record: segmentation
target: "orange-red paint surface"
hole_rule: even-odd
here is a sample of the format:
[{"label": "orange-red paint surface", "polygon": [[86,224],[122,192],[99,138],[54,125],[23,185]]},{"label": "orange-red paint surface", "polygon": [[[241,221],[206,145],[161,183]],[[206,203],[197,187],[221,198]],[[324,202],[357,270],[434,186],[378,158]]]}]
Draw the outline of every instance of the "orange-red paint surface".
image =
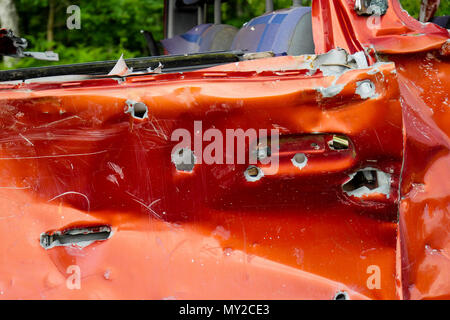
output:
[{"label": "orange-red paint surface", "polygon": [[[352,54],[371,45],[386,63],[346,71],[338,76],[323,74],[319,69],[311,75],[307,57],[278,57],[241,62],[193,72],[129,77],[122,83],[109,79],[11,85],[0,85],[0,299],[332,299],[338,291],[347,291],[351,299],[402,299],[449,298],[449,108],[448,101],[450,65],[448,57],[438,52],[448,38],[448,32],[432,25],[421,30],[420,41],[407,34],[417,32],[413,27],[398,32],[400,24],[415,24],[401,12],[396,1],[389,1],[389,9],[379,30],[374,32],[363,31],[368,18],[357,16],[353,9],[354,1],[313,1],[313,24],[317,55],[340,46]],[[246,164],[196,164],[192,173],[178,172],[171,160],[171,150],[178,141],[170,141],[174,129],[186,128],[194,138],[194,121],[202,121],[202,129],[278,129],[280,133],[280,170],[253,183],[245,179]],[[84,248],[69,247],[41,248],[39,236],[45,232],[89,225],[110,225],[114,233],[108,240],[96,242]],[[388,194],[376,193],[360,197],[350,196],[341,189],[352,173],[368,166],[389,173],[392,180]],[[142,102],[148,106],[148,119],[135,119],[125,112],[127,99]],[[345,135],[351,142],[348,150],[331,150],[327,142],[333,134]],[[68,267],[74,265],[81,269],[81,289],[67,288]],[[376,95],[366,99],[355,93],[359,82],[369,80],[374,84]],[[291,164],[291,155],[299,151],[306,154],[309,163],[301,171]],[[324,96],[319,89],[344,85],[337,95]],[[380,273],[380,282],[375,289],[371,280],[374,265]]]},{"label": "orange-red paint surface", "polygon": [[[402,277],[402,297],[406,299],[415,299],[450,298],[450,232],[449,214],[450,186],[449,130],[450,126],[449,99],[450,85],[449,77],[450,65],[448,54],[449,32],[431,23],[422,24],[409,16],[402,10],[398,1],[389,1],[389,9],[385,16],[367,23],[367,18],[359,17],[351,10],[353,1],[313,1],[313,26],[317,53],[322,53],[335,47],[340,47],[352,52],[363,46],[371,45],[378,53],[387,54],[386,59],[395,62],[402,101],[405,141],[404,167],[402,172],[401,199],[399,211],[399,267]],[[326,29],[332,36],[325,37],[321,36]],[[346,19],[342,19],[341,12],[345,12]]]}]

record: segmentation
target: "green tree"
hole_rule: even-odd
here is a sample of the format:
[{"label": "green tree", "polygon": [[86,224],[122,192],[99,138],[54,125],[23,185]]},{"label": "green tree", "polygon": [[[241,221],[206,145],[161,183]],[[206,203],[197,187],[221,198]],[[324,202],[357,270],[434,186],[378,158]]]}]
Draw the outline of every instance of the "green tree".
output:
[{"label": "green tree", "polygon": [[[16,0],[16,5],[20,21],[20,28],[22,36],[26,37],[29,42],[29,49],[33,51],[45,51],[51,49],[60,54],[60,62],[49,62],[25,58],[21,60],[13,67],[17,68],[57,64],[62,64],[103,60],[111,60],[118,59],[122,53],[128,58],[147,55],[146,42],[139,30],[144,29],[152,31],[156,39],[163,39],[163,1],[155,0],[57,0]],[[81,29],[69,30],[66,25],[67,16],[66,9],[69,5],[78,5],[81,10]]]},{"label": "green tree", "polygon": [[[19,27],[21,35],[29,40],[29,51],[40,51],[53,50],[60,55],[60,62],[41,61],[29,58],[20,59],[13,67],[16,68],[106,60],[114,60],[119,58],[122,53],[128,58],[147,55],[146,41],[140,32],[141,28],[152,32],[156,40],[161,40],[163,36],[163,0],[15,0],[19,21]],[[223,3],[223,23],[234,25],[239,28],[253,17],[264,14],[265,8],[265,0],[230,0]],[[81,10],[81,30],[69,30],[65,24],[68,17],[66,10],[69,5],[78,5]],[[417,18],[419,13],[420,5],[420,0],[400,0],[404,9]],[[450,15],[450,0],[441,0],[441,4],[437,15]],[[274,9],[286,8],[292,5],[292,0],[274,0]],[[302,0],[303,6],[311,6],[311,0]],[[4,64],[0,68],[5,68]]]}]

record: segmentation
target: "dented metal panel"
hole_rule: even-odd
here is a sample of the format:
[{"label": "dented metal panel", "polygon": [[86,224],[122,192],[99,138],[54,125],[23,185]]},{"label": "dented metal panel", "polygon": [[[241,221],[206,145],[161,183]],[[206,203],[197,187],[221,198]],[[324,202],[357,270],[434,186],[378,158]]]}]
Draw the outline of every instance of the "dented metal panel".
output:
[{"label": "dented metal panel", "polygon": [[[82,227],[86,221],[100,225],[111,225],[114,235],[100,244],[94,243],[84,249],[57,247],[42,252],[37,242],[35,262],[49,263],[49,253],[61,272],[74,263],[104,282],[105,262],[97,263],[97,254],[108,260],[112,277],[127,277],[127,265],[131,263],[136,272],[148,274],[146,280],[131,281],[136,297],[144,297],[148,283],[164,281],[165,290],[155,292],[148,297],[178,296],[172,286],[187,279],[202,284],[202,291],[190,288],[177,297],[199,298],[204,289],[213,297],[309,298],[332,298],[339,289],[351,292],[348,287],[361,287],[356,294],[368,297],[395,298],[395,285],[386,276],[382,284],[385,290],[375,296],[366,286],[366,269],[374,260],[388,274],[394,276],[398,190],[402,153],[402,122],[398,88],[393,63],[378,66],[379,74],[349,66],[337,71],[310,69],[265,72],[229,71],[214,74],[210,71],[131,77],[119,85],[108,80],[87,80],[75,83],[27,84],[3,94],[2,137],[2,183],[4,196],[17,203],[16,210],[8,210],[8,220],[1,225],[16,228],[14,242],[20,246],[20,231],[38,235],[50,229],[64,229],[75,222]],[[252,182],[246,175],[248,164],[196,164],[189,170],[182,170],[176,164],[171,152],[176,142],[170,140],[175,129],[184,128],[190,132],[194,151],[198,135],[213,127],[225,136],[227,129],[275,129],[282,131],[279,141],[279,167],[274,174],[272,164],[256,164],[263,174]],[[341,188],[356,171],[371,166],[390,173],[391,181],[383,193],[376,189],[366,194],[352,194]],[[313,274],[326,289],[306,294],[298,283],[309,282]],[[377,95],[361,97],[360,82],[371,82]],[[115,297],[121,297],[124,282],[107,283]],[[34,227],[16,218],[23,211],[39,224]],[[36,286],[45,281],[47,275],[29,270],[29,276],[37,278]],[[184,272],[174,267],[177,276],[162,269],[182,263]],[[132,260],[122,265],[124,258],[119,252],[125,247]],[[247,287],[234,278],[240,274],[248,276]],[[273,278],[271,283],[259,283],[258,276]],[[18,261],[10,260],[6,275],[18,269],[9,267]],[[201,121],[202,131],[194,130],[194,121]],[[337,134],[346,137],[342,147],[336,139]],[[291,162],[304,154],[304,164]],[[330,94],[330,87],[340,87],[339,93]],[[279,279],[280,269],[286,269],[283,281]],[[93,285],[101,285],[92,276]],[[368,258],[361,264],[361,254]],[[81,258],[74,251],[84,252]],[[16,298],[22,293],[17,287]]]}]

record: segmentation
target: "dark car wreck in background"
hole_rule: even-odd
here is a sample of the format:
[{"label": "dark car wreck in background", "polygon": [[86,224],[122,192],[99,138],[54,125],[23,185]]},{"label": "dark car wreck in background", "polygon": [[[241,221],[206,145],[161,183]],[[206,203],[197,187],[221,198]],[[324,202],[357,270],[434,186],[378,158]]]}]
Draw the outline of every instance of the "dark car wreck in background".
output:
[{"label": "dark car wreck in background", "polygon": [[[166,55],[160,56],[150,33],[146,33],[151,57],[71,65],[0,71],[0,298],[98,299],[450,299],[450,169],[450,59],[449,30],[434,23],[422,23],[409,16],[396,0],[314,0],[311,7],[294,7],[267,13],[248,22],[239,30],[221,23],[217,10],[214,24],[204,24],[204,1],[166,1],[166,40],[161,41]],[[247,141],[246,152],[258,154],[258,163],[202,162],[202,149],[212,141],[202,134],[210,128],[225,136],[228,130],[262,130],[279,133],[278,146]],[[4,30],[0,39],[2,54],[26,56],[24,40]],[[173,135],[178,128],[191,135],[193,143],[177,149]],[[262,160],[276,156],[279,161],[277,171]],[[76,271],[81,277],[74,287],[67,284]],[[45,53],[35,56],[53,59],[53,54]]]}]

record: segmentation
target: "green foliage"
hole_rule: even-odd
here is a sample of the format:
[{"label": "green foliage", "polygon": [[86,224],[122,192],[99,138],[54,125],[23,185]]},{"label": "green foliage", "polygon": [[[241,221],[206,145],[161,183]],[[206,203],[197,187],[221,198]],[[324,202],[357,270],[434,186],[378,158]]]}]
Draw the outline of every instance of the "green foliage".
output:
[{"label": "green foliage", "polygon": [[[400,2],[403,8],[404,9],[413,17],[417,19],[419,16],[420,7],[421,1],[419,0],[400,0]],[[449,15],[450,15],[450,1],[446,0],[441,0],[439,8],[437,12],[436,11],[436,16]]]},{"label": "green foliage", "polygon": [[418,18],[420,9],[420,0],[415,1],[407,0],[400,0],[401,6],[413,17]]},{"label": "green foliage", "polygon": [[450,1],[446,0],[441,0],[439,9],[438,10],[436,14],[437,16],[450,15]]},{"label": "green foliage", "polygon": [[[146,56],[147,52],[145,40],[139,30],[144,29],[152,32],[156,40],[161,40],[163,36],[163,0],[15,0],[20,20],[21,35],[29,41],[28,51],[41,51],[52,50],[58,53],[61,61],[57,62],[40,61],[30,58],[19,59],[14,68],[32,67],[38,66],[118,59],[122,53],[127,58],[142,56]],[[223,4],[223,22],[240,28],[243,24],[252,18],[263,14],[265,9],[265,0],[229,0]],[[69,16],[65,10],[71,5],[78,5],[81,10],[81,30],[69,30],[66,26],[66,20]],[[420,0],[400,0],[404,9],[417,19],[419,12]],[[53,41],[47,41],[49,9],[51,2],[54,6]],[[450,15],[450,1],[442,0],[437,15]],[[292,4],[292,0],[274,0],[275,9],[287,8]],[[303,0],[302,5],[311,6],[311,0]],[[0,69],[6,68],[1,63]]]}]

